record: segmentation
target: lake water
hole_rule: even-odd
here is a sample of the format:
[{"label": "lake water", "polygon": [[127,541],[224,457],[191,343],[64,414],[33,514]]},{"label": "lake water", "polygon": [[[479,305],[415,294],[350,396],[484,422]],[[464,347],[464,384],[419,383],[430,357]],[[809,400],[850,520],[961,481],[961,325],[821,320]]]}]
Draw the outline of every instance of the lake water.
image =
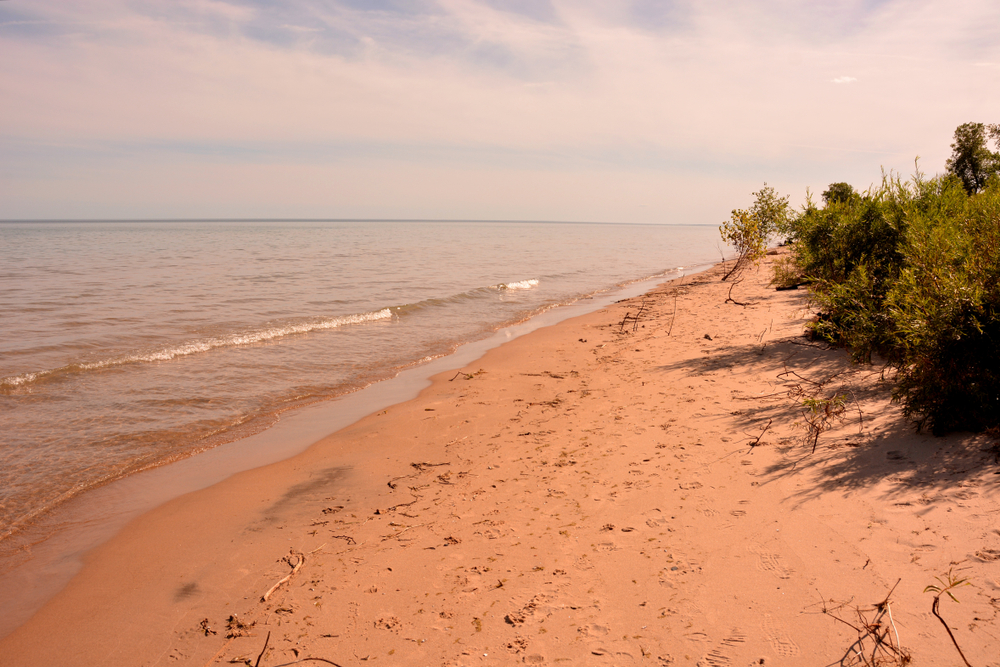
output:
[{"label": "lake water", "polygon": [[715,261],[718,230],[707,226],[489,222],[265,221],[190,221],[182,222],[0,222],[0,543],[71,497],[112,480],[259,432],[275,422],[281,412],[354,391],[550,308],[651,276],[672,276],[678,268]]}]

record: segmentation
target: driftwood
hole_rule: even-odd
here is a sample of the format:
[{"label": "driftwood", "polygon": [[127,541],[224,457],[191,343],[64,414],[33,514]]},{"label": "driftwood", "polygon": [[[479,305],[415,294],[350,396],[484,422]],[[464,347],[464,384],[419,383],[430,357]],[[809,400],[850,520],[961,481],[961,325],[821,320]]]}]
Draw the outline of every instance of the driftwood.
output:
[{"label": "driftwood", "polygon": [[301,567],[305,563],[305,558],[304,554],[295,554],[298,559],[291,572],[276,583],[261,597],[261,602],[266,602],[269,598],[280,586],[288,581]]}]

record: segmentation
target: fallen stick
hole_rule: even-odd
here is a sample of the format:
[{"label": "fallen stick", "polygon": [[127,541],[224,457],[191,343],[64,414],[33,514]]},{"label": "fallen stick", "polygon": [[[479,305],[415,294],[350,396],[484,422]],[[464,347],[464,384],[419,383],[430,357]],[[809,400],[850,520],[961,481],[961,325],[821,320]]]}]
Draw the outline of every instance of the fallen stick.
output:
[{"label": "fallen stick", "polygon": [[427,525],[428,524],[416,524],[418,525],[409,526],[395,533],[388,535],[381,536],[383,541],[390,539],[396,538],[403,533],[409,530]]},{"label": "fallen stick", "polygon": [[738,300],[733,299],[731,295],[734,287],[739,284],[743,280],[737,280],[731,284],[727,298],[724,303],[733,303],[740,306],[745,307],[750,304],[737,301]]},{"label": "fallen stick", "polygon": [[266,651],[269,641],[270,635],[270,631],[269,631],[265,640],[265,643],[260,654],[259,654],[254,667],[259,667],[261,659]]},{"label": "fallen stick", "polygon": [[768,423],[764,427],[760,434],[751,442],[748,444],[751,450],[755,447],[759,445],[760,441],[764,434],[765,434],[772,424],[773,419],[769,419]]},{"label": "fallen stick", "polygon": [[262,596],[261,601],[266,602],[269,598],[280,586],[288,581],[301,567],[305,563],[305,558],[304,554],[296,554],[298,558],[297,562],[290,573],[276,583]]},{"label": "fallen stick", "polygon": [[670,324],[667,335],[669,337],[671,334],[675,319],[677,306],[677,292],[675,289],[674,295],[673,312],[671,318]]},{"label": "fallen stick", "polygon": [[286,667],[304,662],[310,661],[314,661],[323,662],[332,665],[335,667],[343,667],[340,665],[330,660],[324,658],[308,657],[291,662],[287,663],[282,663],[273,667]]}]

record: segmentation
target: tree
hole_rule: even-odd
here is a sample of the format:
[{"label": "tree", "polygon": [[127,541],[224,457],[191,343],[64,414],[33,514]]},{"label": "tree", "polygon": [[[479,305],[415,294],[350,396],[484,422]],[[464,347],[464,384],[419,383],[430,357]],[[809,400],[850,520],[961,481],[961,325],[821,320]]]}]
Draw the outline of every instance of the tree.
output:
[{"label": "tree", "polygon": [[1000,125],[987,126],[982,123],[965,123],[956,128],[952,145],[952,155],[946,162],[947,170],[958,177],[969,194],[979,192],[985,185],[990,176],[1000,173],[1000,153],[991,152],[987,145],[987,133],[1000,146]]},{"label": "tree", "polygon": [[765,184],[761,190],[754,193],[755,201],[749,210],[738,209],[732,211],[730,220],[719,227],[722,239],[735,248],[737,255],[736,263],[722,279],[724,281],[739,275],[749,264],[756,264],[766,252],[768,241],[777,233],[788,233],[790,226],[790,213],[788,197],[780,197],[775,190]]},{"label": "tree", "polygon": [[823,192],[822,197],[826,206],[834,203],[841,203],[849,201],[855,192],[852,186],[845,182],[831,183],[829,189]]}]

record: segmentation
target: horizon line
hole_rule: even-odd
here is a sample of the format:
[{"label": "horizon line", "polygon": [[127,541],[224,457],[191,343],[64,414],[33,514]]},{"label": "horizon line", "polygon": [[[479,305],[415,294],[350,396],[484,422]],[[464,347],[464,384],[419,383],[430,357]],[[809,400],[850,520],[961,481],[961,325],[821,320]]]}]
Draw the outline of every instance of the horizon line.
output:
[{"label": "horizon line", "polygon": [[79,223],[122,222],[154,223],[161,222],[337,222],[456,222],[479,223],[534,223],[557,224],[612,224],[645,225],[715,226],[709,223],[687,223],[625,222],[561,220],[499,219],[445,218],[316,218],[300,217],[234,218],[189,217],[191,218],[24,218],[0,219],[0,224],[15,223],[56,223],[75,222]]}]

